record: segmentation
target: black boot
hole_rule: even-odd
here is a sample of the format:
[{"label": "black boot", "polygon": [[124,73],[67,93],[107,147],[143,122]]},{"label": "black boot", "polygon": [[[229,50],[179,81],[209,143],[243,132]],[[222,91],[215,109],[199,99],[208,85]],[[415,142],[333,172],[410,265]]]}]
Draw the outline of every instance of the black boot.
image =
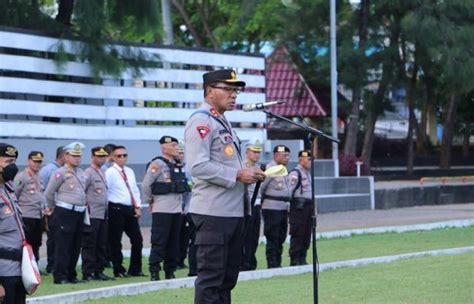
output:
[{"label": "black boot", "polygon": [[175,277],[175,275],[173,271],[169,271],[165,273],[165,279],[174,279]]},{"label": "black boot", "polygon": [[151,272],[150,277],[151,277],[151,281],[159,281],[160,279],[160,277],[159,272]]}]

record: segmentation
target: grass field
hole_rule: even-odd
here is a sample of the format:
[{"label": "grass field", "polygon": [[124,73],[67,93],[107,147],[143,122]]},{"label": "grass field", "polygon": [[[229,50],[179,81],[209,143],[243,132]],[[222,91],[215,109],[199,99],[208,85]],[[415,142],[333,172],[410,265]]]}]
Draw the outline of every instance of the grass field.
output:
[{"label": "grass field", "polygon": [[[353,259],[391,255],[429,250],[469,246],[474,245],[474,227],[467,228],[435,230],[434,231],[414,232],[399,234],[359,235],[348,238],[328,239],[323,239],[318,241],[318,254],[320,263],[339,261]],[[54,285],[52,282],[52,275],[43,277],[43,283],[40,287],[35,295],[36,296],[67,292],[100,287],[113,286],[130,283],[148,281],[149,277],[118,279],[116,281],[100,282],[95,281],[91,283],[71,285]],[[266,268],[264,246],[260,246],[257,252],[258,268],[262,269]],[[283,260],[283,266],[289,266],[288,250],[285,248]],[[177,277],[185,277],[187,274],[187,270],[181,270],[177,272]],[[147,275],[147,258],[143,258],[143,270]],[[311,250],[308,253],[308,262],[310,262]],[[107,270],[107,274],[111,275],[111,271]],[[127,260],[125,265],[129,265]]]},{"label": "grass field", "polygon": [[[473,276],[474,262],[474,254],[465,254],[460,256],[428,257],[400,261],[390,264],[379,264],[355,268],[339,269],[321,273],[319,280],[319,303],[326,303],[431,303],[474,303],[474,280]],[[257,304],[302,303],[312,303],[312,278],[310,274],[251,281],[240,282],[233,292],[233,303]],[[193,303],[194,289],[186,289],[164,290],[157,292],[134,296],[117,297],[91,301],[86,303],[116,304],[123,303]]]}]

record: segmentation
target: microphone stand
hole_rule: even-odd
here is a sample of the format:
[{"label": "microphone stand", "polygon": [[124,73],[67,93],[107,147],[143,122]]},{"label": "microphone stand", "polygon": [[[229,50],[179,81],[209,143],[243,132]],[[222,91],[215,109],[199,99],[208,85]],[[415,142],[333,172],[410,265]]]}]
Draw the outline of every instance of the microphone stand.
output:
[{"label": "microphone stand", "polygon": [[313,259],[312,263],[313,273],[313,296],[314,304],[318,304],[318,283],[319,267],[316,244],[316,235],[317,217],[316,215],[317,211],[315,198],[314,177],[314,139],[318,136],[329,140],[333,142],[339,143],[340,141],[326,134],[319,130],[300,123],[295,122],[289,119],[276,114],[274,114],[264,109],[263,112],[272,117],[281,120],[298,127],[306,132],[307,138],[310,142],[311,148],[311,158],[310,156],[311,164],[310,174],[311,176],[311,190],[312,194],[311,198],[312,206],[312,224],[311,228],[312,240],[312,255]]}]

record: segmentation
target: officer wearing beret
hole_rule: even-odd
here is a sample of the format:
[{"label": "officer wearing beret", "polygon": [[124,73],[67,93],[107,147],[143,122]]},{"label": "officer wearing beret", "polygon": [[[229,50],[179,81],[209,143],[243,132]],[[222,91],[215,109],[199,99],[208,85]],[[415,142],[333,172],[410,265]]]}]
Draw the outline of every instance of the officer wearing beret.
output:
[{"label": "officer wearing beret", "polygon": [[91,149],[91,165],[84,172],[86,179],[86,201],[89,212],[90,220],[90,225],[85,225],[83,232],[82,251],[82,264],[83,280],[101,280],[114,280],[103,273],[104,267],[106,260],[107,226],[107,210],[108,206],[107,187],[105,173],[100,169],[105,162],[108,155],[104,147],[95,147]]},{"label": "officer wearing beret", "polygon": [[[260,202],[256,200],[252,210],[252,214],[248,220],[246,226],[246,234],[244,240],[242,263],[241,270],[255,270],[257,267],[256,251],[258,247],[260,234],[261,220],[261,207]],[[254,143],[248,143],[246,150],[246,158],[243,165],[247,168],[254,168],[256,169],[260,168],[258,163],[262,150],[260,143],[257,139]],[[249,198],[252,198],[254,194],[256,184],[252,184],[248,186]]]},{"label": "officer wearing beret", "polygon": [[180,167],[177,166],[175,160],[178,156],[178,140],[170,136],[163,136],[160,140],[162,156],[158,157],[151,162],[144,177],[141,188],[143,201],[149,204],[152,215],[151,244],[151,250],[149,258],[150,273],[152,281],[160,279],[159,273],[161,269],[161,262],[164,262],[163,266],[166,279],[173,279],[179,260],[179,242],[181,223],[182,202],[183,202],[182,194],[188,190],[187,181]]},{"label": "officer wearing beret", "polygon": [[42,226],[41,224],[42,212],[46,207],[46,200],[43,192],[45,187],[38,175],[40,169],[43,161],[44,156],[42,152],[38,151],[33,151],[29,153],[27,167],[15,177],[15,191],[22,214],[26,239],[32,248],[37,261],[39,260],[39,251],[42,241]]},{"label": "officer wearing beret", "polygon": [[291,171],[288,176],[290,184],[291,197],[289,221],[290,225],[290,236],[291,234],[289,254],[291,266],[307,264],[306,258],[306,254],[310,244],[311,236],[312,205],[311,195],[312,195],[310,170],[311,162],[311,152],[306,150],[298,152],[299,162],[296,168]]},{"label": "officer wearing beret", "polygon": [[18,169],[15,163],[18,156],[18,151],[11,145],[4,143],[0,143],[0,240],[0,302],[7,304],[25,303],[25,298],[26,292],[23,286],[21,275],[22,237],[16,218],[21,222],[20,211],[16,197],[14,193],[12,181],[17,173]]},{"label": "officer wearing beret", "polygon": [[195,243],[197,247],[197,278],[195,282],[195,303],[231,303],[231,292],[237,281],[242,251],[243,239],[244,217],[250,213],[248,195],[245,185],[254,183],[265,178],[264,173],[260,170],[252,168],[245,168],[240,148],[240,141],[223,113],[235,109],[237,96],[246,83],[238,80],[234,71],[229,69],[210,72],[203,74],[205,100],[200,109],[189,118],[185,128],[185,150],[186,161],[193,180],[192,196],[189,211],[197,229]]},{"label": "officer wearing beret", "polygon": [[78,168],[81,162],[82,151],[85,146],[79,142],[74,142],[64,147],[66,154],[65,158],[66,162],[64,166],[55,171],[49,181],[45,194],[49,211],[54,212],[55,222],[56,227],[55,232],[55,252],[54,267],[53,271],[55,284],[60,284],[77,283],[82,282],[77,279],[76,266],[79,256],[81,247],[83,228],[87,216],[86,211],[86,197],[85,193],[86,181],[86,177],[82,169]]},{"label": "officer wearing beret", "polygon": [[[290,197],[290,190],[287,176],[281,177],[267,178],[262,184],[261,188],[262,206],[262,212],[264,223],[264,233],[267,239],[266,250],[266,256],[268,268],[272,268],[281,267],[281,259],[283,248],[283,244],[287,236],[288,222],[288,213]],[[273,161],[267,164],[267,169],[274,166],[279,165],[287,166],[289,159],[290,149],[283,145],[277,145],[273,151]]]}]

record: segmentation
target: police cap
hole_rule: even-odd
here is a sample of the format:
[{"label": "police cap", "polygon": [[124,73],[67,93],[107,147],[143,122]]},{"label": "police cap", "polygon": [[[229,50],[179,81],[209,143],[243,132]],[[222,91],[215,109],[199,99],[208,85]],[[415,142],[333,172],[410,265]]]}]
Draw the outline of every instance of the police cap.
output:
[{"label": "police cap", "polygon": [[243,87],[247,84],[245,82],[237,79],[237,77],[236,72],[232,69],[221,69],[223,70],[219,70],[208,72],[204,74],[203,75],[203,80],[204,86],[206,86],[211,85],[211,84],[220,82],[229,84],[234,85],[239,87]]}]

